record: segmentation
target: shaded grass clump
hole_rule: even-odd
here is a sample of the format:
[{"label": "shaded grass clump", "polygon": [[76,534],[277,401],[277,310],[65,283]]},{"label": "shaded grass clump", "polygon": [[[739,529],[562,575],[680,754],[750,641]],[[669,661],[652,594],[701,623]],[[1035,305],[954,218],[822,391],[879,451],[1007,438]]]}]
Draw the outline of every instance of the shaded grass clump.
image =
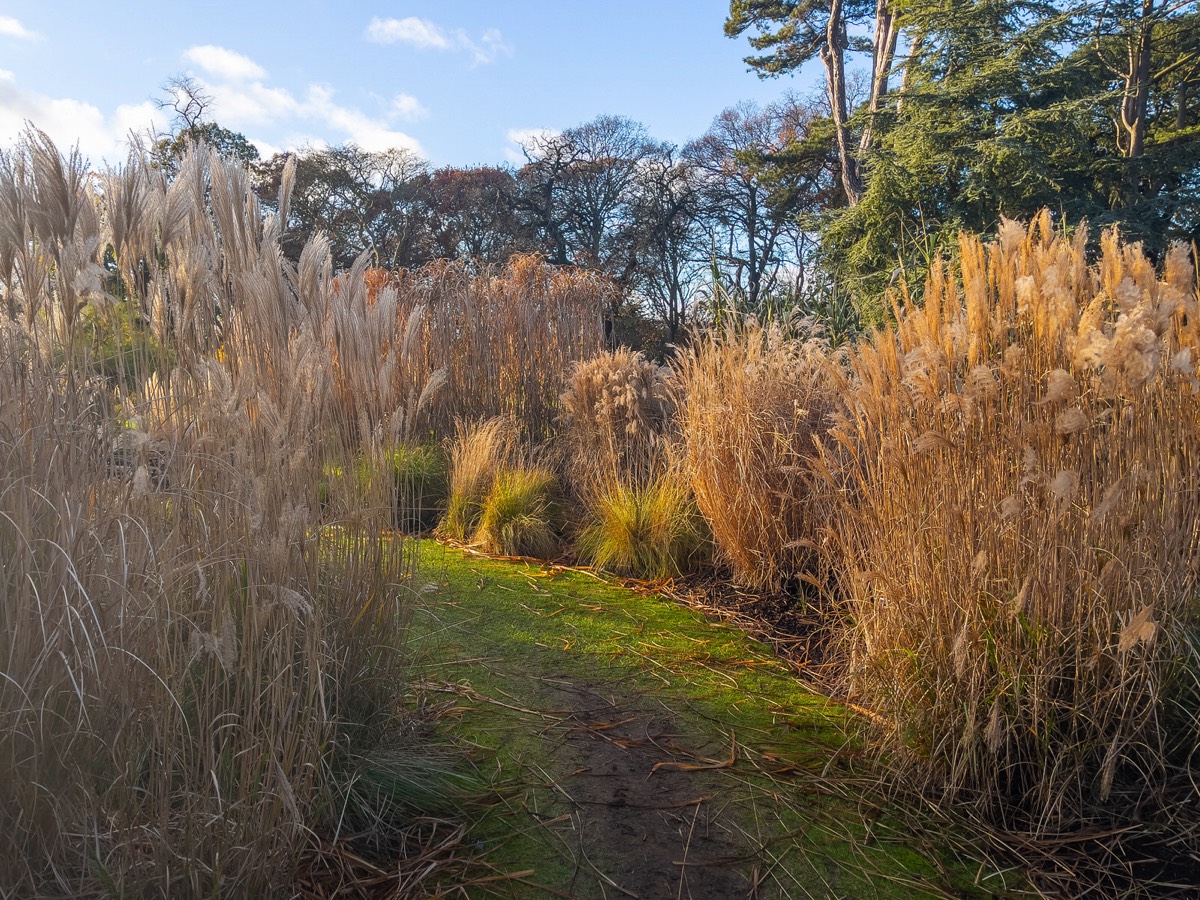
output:
[{"label": "shaded grass clump", "polygon": [[349,505],[368,501],[376,493],[393,508],[392,525],[401,531],[410,534],[428,531],[436,525],[445,508],[448,485],[448,460],[445,452],[438,444],[404,444],[379,450],[376,458],[358,457],[348,472],[342,465],[327,464],[323,470],[319,489],[322,508],[329,509],[337,499]]},{"label": "shaded grass clump", "polygon": [[927,281],[924,306],[897,311],[898,324],[856,347],[839,388],[844,403],[816,466],[832,506],[826,543],[846,594],[852,689],[877,715],[874,739],[908,783],[922,785],[999,827],[1046,837],[1096,829],[1132,843],[1151,835],[1185,853],[1199,846],[1193,770],[1200,716],[1200,394],[1200,314],[1195,277],[1184,247],[1170,251],[1160,276],[1138,247],[1107,233],[1099,260],[1089,265],[1084,230],[1069,241],[1042,215],[1029,228],[1007,221],[993,243],[962,235],[959,270],[938,265]]},{"label": "shaded grass clump", "polygon": [[520,443],[512,423],[505,418],[497,417],[476,424],[456,423],[456,435],[451,444],[449,455],[449,479],[445,513],[438,527],[439,532],[444,536],[460,541],[468,540],[477,527],[484,503],[500,471],[510,466],[520,455]]},{"label": "shaded grass clump", "polygon": [[607,490],[601,490],[590,505],[594,520],[580,532],[577,543],[580,554],[589,564],[618,575],[654,580],[675,578],[691,571],[707,557],[708,530],[686,485],[677,479],[664,477],[643,487],[614,482]]},{"label": "shaded grass clump", "polygon": [[561,513],[558,498],[558,479],[551,469],[535,465],[506,468],[499,471],[481,505],[477,527],[472,541],[489,553],[510,556],[526,556],[551,559],[558,550],[558,536],[561,530]]}]

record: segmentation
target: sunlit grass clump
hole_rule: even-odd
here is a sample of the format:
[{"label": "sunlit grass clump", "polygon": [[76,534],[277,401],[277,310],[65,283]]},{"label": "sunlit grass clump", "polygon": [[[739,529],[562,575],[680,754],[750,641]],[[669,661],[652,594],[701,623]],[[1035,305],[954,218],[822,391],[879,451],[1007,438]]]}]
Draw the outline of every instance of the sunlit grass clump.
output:
[{"label": "sunlit grass clump", "polygon": [[502,555],[553,558],[557,553],[561,528],[561,511],[558,499],[559,490],[557,476],[548,468],[533,465],[506,468],[498,472],[482,502],[473,542],[488,552]]},{"label": "sunlit grass clump", "polygon": [[588,507],[594,520],[580,532],[577,543],[581,557],[591,565],[618,575],[654,580],[670,579],[688,573],[706,558],[707,528],[686,485],[679,480],[664,477],[644,487],[615,482],[606,490],[601,490]]},{"label": "sunlit grass clump", "polygon": [[519,442],[513,422],[501,416],[476,424],[457,423],[455,437],[451,443],[449,455],[449,479],[445,512],[438,527],[439,533],[454,540],[465,541],[471,538],[479,522],[484,503],[499,473],[514,463],[519,456]]},{"label": "sunlit grass clump", "polygon": [[1052,835],[1094,826],[1139,830],[1141,821],[1191,848],[1197,845],[1193,768],[1200,730],[1200,437],[1200,307],[1187,249],[1175,247],[1158,273],[1140,249],[1107,234],[1098,261],[1089,264],[1084,233],[1064,238],[1044,215],[1027,229],[1009,221],[994,242],[962,236],[959,269],[938,265],[927,283],[923,305],[898,311],[899,324],[856,347],[841,387],[842,410],[819,465],[832,511],[826,536],[847,597],[852,690],[877,715],[879,745],[912,783],[924,784],[1001,826]]}]

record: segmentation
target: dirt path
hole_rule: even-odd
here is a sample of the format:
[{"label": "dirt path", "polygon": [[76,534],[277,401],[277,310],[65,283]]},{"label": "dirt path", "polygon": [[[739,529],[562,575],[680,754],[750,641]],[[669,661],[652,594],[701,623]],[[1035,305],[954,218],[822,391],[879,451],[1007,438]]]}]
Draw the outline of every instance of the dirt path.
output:
[{"label": "dirt path", "polygon": [[683,766],[711,764],[690,759],[679,743],[683,739],[669,717],[611,689],[563,681],[556,691],[569,713],[555,730],[562,732],[555,757],[565,775],[554,784],[567,814],[553,825],[565,850],[574,857],[578,874],[566,891],[590,895],[593,880],[623,895],[650,898],[682,897],[703,900],[749,896],[752,886],[737,866],[738,847],[731,839],[731,828],[722,821],[714,784],[704,769],[686,770]]}]

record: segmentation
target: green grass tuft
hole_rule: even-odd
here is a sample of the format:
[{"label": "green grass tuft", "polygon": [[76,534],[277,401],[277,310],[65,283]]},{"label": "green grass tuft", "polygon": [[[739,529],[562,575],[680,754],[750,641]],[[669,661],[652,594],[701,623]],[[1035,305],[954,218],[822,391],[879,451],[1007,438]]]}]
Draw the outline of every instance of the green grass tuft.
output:
[{"label": "green grass tuft", "polygon": [[558,549],[558,526],[560,518],[557,501],[558,483],[553,473],[543,467],[505,469],[498,474],[482,505],[474,541],[489,552],[504,555],[552,558]]},{"label": "green grass tuft", "polygon": [[663,579],[677,577],[690,570],[704,554],[708,542],[704,523],[686,487],[670,479],[661,479],[643,488],[617,483],[602,491],[593,505],[594,521],[583,530],[578,539],[579,552],[591,565],[620,575],[648,579]]}]

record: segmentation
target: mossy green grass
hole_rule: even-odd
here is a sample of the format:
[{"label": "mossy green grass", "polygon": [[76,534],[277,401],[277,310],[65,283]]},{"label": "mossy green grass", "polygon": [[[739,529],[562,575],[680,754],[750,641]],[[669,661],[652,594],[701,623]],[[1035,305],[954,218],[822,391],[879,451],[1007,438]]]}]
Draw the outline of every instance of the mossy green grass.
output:
[{"label": "mossy green grass", "polygon": [[[655,746],[670,756],[634,782],[631,789],[651,791],[659,767],[687,773],[705,810],[702,828],[719,830],[728,852],[723,864],[736,867],[756,897],[983,897],[1020,895],[1022,880],[980,861],[968,837],[942,835],[937,825],[891,805],[851,737],[847,709],[807,686],[800,672],[743,632],[651,592],[629,589],[586,572],[530,563],[488,559],[426,541],[419,546],[421,578],[429,584],[411,626],[412,669],[427,701],[443,709],[442,730],[465,746],[500,801],[479,812],[472,833],[485,863],[499,873],[526,873],[480,886],[479,896],[621,896],[619,846],[598,832],[585,834],[565,783],[579,770],[579,753],[566,736],[580,732],[580,717],[568,700],[584,689],[619,713],[665,723],[671,739]],[[696,876],[680,883],[679,896],[690,896]]]}]

